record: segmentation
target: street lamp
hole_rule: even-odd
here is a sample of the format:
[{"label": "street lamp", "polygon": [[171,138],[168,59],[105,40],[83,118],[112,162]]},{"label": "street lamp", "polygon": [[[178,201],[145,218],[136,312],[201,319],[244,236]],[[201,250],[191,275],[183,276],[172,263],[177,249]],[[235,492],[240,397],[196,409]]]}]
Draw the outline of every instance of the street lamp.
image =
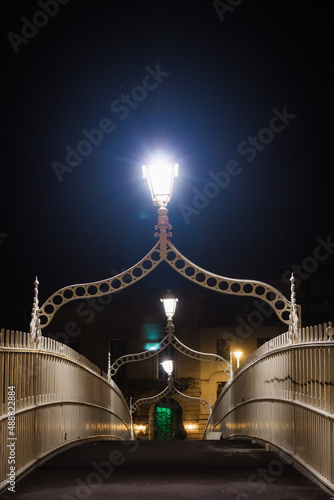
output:
[{"label": "street lamp", "polygon": [[178,300],[172,293],[170,289],[168,289],[166,294],[164,298],[160,299],[163,303],[166,316],[169,321],[171,321],[175,313],[176,307]]},{"label": "street lamp", "polygon": [[169,380],[172,375],[173,369],[173,361],[168,359],[168,360],[163,361],[161,364],[163,368],[167,374]]},{"label": "street lamp", "polygon": [[237,351],[233,353],[236,356],[237,360],[237,369],[239,368],[240,364],[240,358],[243,353],[244,352],[238,351]]},{"label": "street lamp", "polygon": [[142,165],[143,178],[147,178],[149,185],[154,206],[166,207],[171,198],[174,177],[178,177],[178,164],[168,164],[159,160],[150,165]]}]

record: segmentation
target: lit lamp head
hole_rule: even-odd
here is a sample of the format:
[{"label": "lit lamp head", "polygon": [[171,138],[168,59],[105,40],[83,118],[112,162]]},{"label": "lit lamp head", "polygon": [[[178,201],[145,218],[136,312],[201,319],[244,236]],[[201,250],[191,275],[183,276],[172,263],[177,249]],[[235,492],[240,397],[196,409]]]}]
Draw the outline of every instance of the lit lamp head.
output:
[{"label": "lit lamp head", "polygon": [[163,297],[165,298],[160,299],[164,306],[165,312],[166,315],[168,320],[172,320],[173,317],[175,313],[176,307],[178,300],[171,292],[171,290],[167,290],[167,294]]},{"label": "lit lamp head", "polygon": [[142,165],[143,178],[147,178],[149,185],[154,206],[166,207],[170,200],[172,195],[173,179],[178,176],[178,164],[169,164],[163,161],[158,160],[150,165]]},{"label": "lit lamp head", "polygon": [[173,368],[173,361],[171,360],[166,360],[160,364],[162,365],[166,373],[167,373],[168,377],[170,377],[172,376]]},{"label": "lit lamp head", "polygon": [[232,353],[236,356],[237,360],[237,368],[239,368],[240,360],[240,358],[243,353],[244,352],[238,351]]}]

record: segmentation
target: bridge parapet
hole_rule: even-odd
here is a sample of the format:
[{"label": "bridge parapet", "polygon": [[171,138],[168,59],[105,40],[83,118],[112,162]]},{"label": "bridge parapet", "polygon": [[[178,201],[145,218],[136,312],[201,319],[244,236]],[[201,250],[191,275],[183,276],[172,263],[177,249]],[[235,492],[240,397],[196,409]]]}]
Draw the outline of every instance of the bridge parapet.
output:
[{"label": "bridge parapet", "polygon": [[329,337],[329,327],[325,324],[314,327],[299,329],[298,335],[293,337],[287,332],[263,345],[248,358],[243,363],[235,373],[234,378],[228,382],[217,400],[208,423],[204,438],[208,437],[211,432],[221,432],[223,438],[242,436],[257,438],[272,445],[289,456],[295,465],[330,490],[334,492],[334,449],[332,445],[334,432],[334,343]]},{"label": "bridge parapet", "polygon": [[[11,471],[10,466],[15,466],[16,477],[38,463],[52,453],[68,445],[72,445],[91,439],[131,439],[131,419],[129,409],[123,396],[117,385],[88,360],[67,346],[46,337],[35,338],[28,333],[0,330],[0,372],[2,379],[0,386],[0,434],[1,438],[0,459],[0,491],[7,486],[7,474]],[[12,449],[7,446],[8,442],[13,442]]]}]

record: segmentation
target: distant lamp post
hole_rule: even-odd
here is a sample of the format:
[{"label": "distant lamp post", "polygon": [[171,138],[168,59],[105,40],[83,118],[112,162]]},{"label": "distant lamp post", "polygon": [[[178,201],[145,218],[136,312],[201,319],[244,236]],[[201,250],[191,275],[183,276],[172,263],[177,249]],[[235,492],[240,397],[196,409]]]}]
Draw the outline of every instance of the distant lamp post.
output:
[{"label": "distant lamp post", "polygon": [[237,369],[239,368],[240,364],[240,358],[243,353],[244,352],[238,351],[237,351],[233,353],[237,359]]},{"label": "distant lamp post", "polygon": [[153,205],[161,207],[166,207],[170,200],[172,195],[173,179],[178,176],[178,164],[168,164],[162,161],[157,160],[157,161],[150,165],[142,165],[143,178],[147,178],[153,202]]},{"label": "distant lamp post", "polygon": [[169,289],[164,297],[165,298],[160,299],[163,303],[166,316],[169,321],[172,321],[173,317],[175,313],[176,307],[178,300],[172,293],[170,289]]},{"label": "distant lamp post", "polygon": [[170,379],[172,375],[173,371],[173,361],[171,360],[165,360],[165,361],[161,363],[161,364],[163,368],[167,374],[168,375],[168,379]]}]

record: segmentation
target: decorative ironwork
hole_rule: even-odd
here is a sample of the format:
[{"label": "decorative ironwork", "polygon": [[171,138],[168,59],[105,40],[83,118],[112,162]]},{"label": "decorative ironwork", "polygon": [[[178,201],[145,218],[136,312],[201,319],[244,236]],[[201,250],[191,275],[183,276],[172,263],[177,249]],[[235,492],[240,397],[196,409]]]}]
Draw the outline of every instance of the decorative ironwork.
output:
[{"label": "decorative ironwork", "polygon": [[[36,332],[46,327],[51,321],[54,315],[61,306],[70,301],[85,298],[93,298],[119,291],[135,283],[146,276],[163,260],[184,277],[200,286],[223,294],[255,297],[268,303],[282,322],[295,327],[296,320],[298,323],[297,306],[288,301],[277,289],[264,282],[229,278],[212,273],[198,266],[183,256],[169,240],[172,234],[168,216],[168,211],[166,207],[159,207],[158,212],[158,223],[155,227],[155,236],[159,237],[159,241],[145,257],[134,266],[119,274],[108,279],[89,283],[70,285],[59,290],[49,297],[36,314],[36,307],[33,311],[33,320],[36,326],[30,326]],[[295,302],[295,294],[292,298]]]},{"label": "decorative ironwork", "polygon": [[292,306],[290,302],[276,289],[270,285],[259,281],[227,278],[210,272],[198,266],[182,255],[171,242],[168,242],[167,255],[166,262],[179,273],[189,280],[201,286],[217,292],[230,295],[249,296],[256,297],[268,303],[274,310],[281,321],[287,324],[291,322],[290,318]]},{"label": "decorative ironwork", "polygon": [[151,350],[147,350],[142,352],[130,354],[122,356],[116,360],[114,362],[110,367],[108,374],[109,378],[113,377],[117,372],[120,367],[124,364],[131,362],[135,362],[142,361],[148,359],[157,355],[162,351],[170,344],[167,334],[162,341],[158,345],[157,349]]},{"label": "decorative ironwork", "polygon": [[131,417],[139,406],[143,404],[151,404],[158,401],[163,398],[169,394],[178,395],[183,398],[185,398],[194,401],[199,401],[202,406],[211,414],[211,404],[209,405],[204,399],[199,397],[189,396],[177,390],[175,386],[174,387],[174,382],[173,377],[168,377],[168,384],[166,388],[155,396],[144,398],[137,400],[134,404],[130,403],[130,411]]},{"label": "decorative ironwork", "polygon": [[334,339],[334,327],[332,326],[332,322],[329,322],[327,327],[326,328],[326,332],[329,341],[333,341]]},{"label": "decorative ironwork", "polygon": [[38,288],[39,282],[37,276],[36,276],[34,284],[34,295],[32,312],[31,316],[30,329],[30,335],[31,333],[33,339],[38,342],[38,340],[41,336],[41,330],[39,314]]},{"label": "decorative ironwork", "polygon": [[132,267],[117,275],[107,279],[95,282],[71,285],[60,289],[47,299],[39,311],[39,316],[41,328],[45,328],[51,321],[58,309],[66,303],[74,300],[81,299],[98,297],[120,291],[142,279],[147,275],[161,262],[162,258],[160,254],[160,240],[144,258]]},{"label": "decorative ironwork", "polygon": [[291,312],[290,337],[292,343],[294,340],[298,340],[299,325],[298,310],[296,302],[295,285],[295,279],[293,273],[292,274],[290,279],[291,285],[291,305],[292,303]]},{"label": "decorative ironwork", "polygon": [[225,359],[220,356],[215,354],[199,352],[188,347],[181,342],[174,334],[174,326],[171,320],[169,320],[167,326],[167,334],[162,341],[158,344],[157,349],[144,351],[139,353],[124,355],[119,358],[110,366],[110,354],[108,354],[108,376],[110,380],[117,372],[120,367],[125,363],[142,361],[158,355],[161,352],[169,345],[174,346],[178,351],[187,356],[200,361],[206,361],[213,362],[219,365],[226,374],[230,376],[231,372],[231,365]]}]

